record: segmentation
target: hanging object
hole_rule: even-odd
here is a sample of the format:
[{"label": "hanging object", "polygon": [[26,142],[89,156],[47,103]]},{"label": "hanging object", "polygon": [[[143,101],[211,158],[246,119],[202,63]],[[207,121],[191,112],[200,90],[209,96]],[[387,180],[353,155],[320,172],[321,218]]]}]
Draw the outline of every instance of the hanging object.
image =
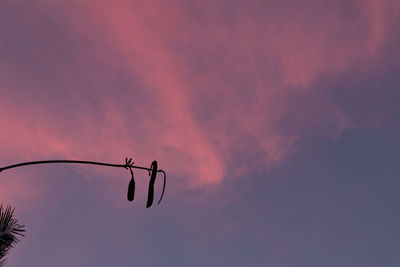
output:
[{"label": "hanging object", "polygon": [[128,190],[127,197],[128,201],[133,201],[135,193],[135,183],[133,171],[134,168],[149,171],[150,179],[148,191],[148,197],[146,207],[148,208],[152,205],[154,197],[154,186],[156,178],[157,172],[163,173],[163,187],[160,199],[157,204],[161,202],[164,194],[166,183],[166,173],[162,170],[158,170],[157,161],[153,161],[150,168],[147,168],[139,166],[135,166],[131,158],[125,158],[125,164],[114,164],[99,162],[90,161],[68,160],[51,160],[39,161],[25,162],[7,166],[2,168],[0,168],[0,172],[9,169],[30,165],[42,164],[59,163],[66,163],[83,164],[98,165],[112,167],[118,167],[122,168],[129,169],[131,174],[131,179],[128,186]]}]

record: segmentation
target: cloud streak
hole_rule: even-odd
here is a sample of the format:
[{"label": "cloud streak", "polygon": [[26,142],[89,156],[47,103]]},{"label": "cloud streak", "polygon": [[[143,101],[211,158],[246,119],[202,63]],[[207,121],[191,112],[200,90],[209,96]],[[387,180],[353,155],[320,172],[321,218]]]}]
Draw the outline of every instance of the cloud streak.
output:
[{"label": "cloud streak", "polygon": [[[351,120],[336,103],[327,98],[332,93],[331,89],[316,86],[321,78],[335,79],[351,71],[374,72],[382,58],[382,48],[388,38],[399,5],[393,1],[355,1],[345,4],[333,1],[302,4],[292,1],[256,1],[246,2],[204,1],[200,3],[178,1],[172,2],[116,1],[71,1],[67,3],[40,1],[26,8],[10,3],[8,9],[32,16],[19,20],[10,20],[25,30],[29,29],[29,37],[11,36],[10,45],[26,40],[34,45],[22,56],[16,46],[8,50],[9,63],[14,61],[11,72],[8,65],[1,64],[1,85],[7,97],[1,100],[0,119],[8,126],[2,130],[0,137],[4,145],[1,156],[2,162],[35,158],[57,157],[114,160],[133,155],[145,163],[157,157],[162,167],[191,187],[216,185],[229,175],[246,171],[251,168],[269,168],[280,163],[298,140],[317,129],[327,127],[333,136],[348,127],[357,127],[358,122]],[[5,54],[6,43],[1,48]]]}]

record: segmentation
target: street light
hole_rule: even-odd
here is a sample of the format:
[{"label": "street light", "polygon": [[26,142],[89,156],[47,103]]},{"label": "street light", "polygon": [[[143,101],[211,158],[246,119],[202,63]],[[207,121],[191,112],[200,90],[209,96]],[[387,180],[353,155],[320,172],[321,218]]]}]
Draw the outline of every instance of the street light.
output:
[{"label": "street light", "polygon": [[131,158],[125,158],[125,164],[115,164],[99,162],[90,161],[70,160],[51,160],[37,161],[25,162],[7,166],[0,168],[0,172],[5,170],[24,166],[29,165],[41,164],[60,163],[88,164],[93,165],[98,165],[112,167],[118,167],[122,168],[129,169],[131,174],[131,179],[129,183],[128,188],[127,197],[128,201],[133,201],[134,197],[135,189],[135,183],[133,171],[132,169],[136,169],[147,170],[149,173],[150,179],[148,193],[148,197],[146,207],[147,208],[151,207],[153,202],[154,196],[154,187],[157,171],[163,173],[164,180],[163,184],[163,188],[161,196],[157,204],[161,202],[164,194],[166,182],[166,173],[162,170],[158,170],[157,161],[154,160],[151,164],[150,168],[143,167],[139,166],[135,166]]}]

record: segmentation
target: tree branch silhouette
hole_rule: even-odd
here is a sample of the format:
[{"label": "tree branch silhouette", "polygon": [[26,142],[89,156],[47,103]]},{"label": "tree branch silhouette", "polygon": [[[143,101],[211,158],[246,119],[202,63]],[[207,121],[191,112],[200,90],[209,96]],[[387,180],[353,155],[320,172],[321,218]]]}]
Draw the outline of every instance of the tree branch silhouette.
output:
[{"label": "tree branch silhouette", "polygon": [[[7,166],[0,168],[0,172],[11,169],[31,165],[60,163],[75,164],[81,164],[96,165],[129,169],[131,175],[131,179],[128,186],[127,199],[133,202],[135,190],[135,183],[133,169],[148,170],[150,178],[146,208],[148,208],[152,206],[154,195],[154,185],[157,173],[160,172],[163,174],[163,187],[161,196],[157,204],[160,203],[164,195],[166,183],[166,173],[162,170],[158,170],[158,166],[157,161],[154,160],[151,164],[150,168],[143,167],[134,165],[132,158],[125,158],[125,164],[116,164],[92,161],[72,160],[48,160],[24,162]],[[5,267],[5,257],[10,248],[15,244],[19,242],[18,236],[24,236],[23,232],[25,231],[24,226],[17,223],[17,220],[13,218],[14,208],[7,206],[4,210],[2,205],[0,205],[0,267]]]},{"label": "tree branch silhouette", "polygon": [[130,170],[131,178],[130,182],[129,182],[127,198],[129,201],[133,201],[134,197],[135,186],[135,182],[132,168],[133,169],[138,169],[145,170],[149,171],[149,175],[151,176],[149,184],[148,198],[146,206],[148,208],[152,205],[154,196],[154,185],[157,173],[158,172],[163,173],[163,188],[161,196],[157,204],[160,203],[164,195],[166,183],[166,173],[162,170],[157,170],[157,161],[153,161],[150,168],[143,167],[134,165],[132,158],[125,158],[125,164],[116,164],[100,162],[91,161],[73,160],[53,160],[33,161],[20,163],[7,166],[0,168],[0,172],[7,170],[24,166],[32,165],[45,164],[63,163],[72,164],[80,164],[97,165],[111,167],[125,168]]},{"label": "tree branch silhouette", "polygon": [[2,205],[0,205],[0,267],[5,266],[5,261],[6,261],[5,257],[7,253],[15,244],[19,242],[18,236],[24,236],[23,233],[25,230],[23,225],[18,224],[16,219],[13,218],[14,208],[11,208],[11,206],[7,206],[4,210]]}]

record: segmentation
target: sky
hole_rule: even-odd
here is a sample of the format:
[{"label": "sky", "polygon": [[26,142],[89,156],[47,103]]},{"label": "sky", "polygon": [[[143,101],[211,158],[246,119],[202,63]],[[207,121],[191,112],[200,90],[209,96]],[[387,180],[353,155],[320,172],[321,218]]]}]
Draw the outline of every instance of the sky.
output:
[{"label": "sky", "polygon": [[[66,164],[27,166],[0,172],[0,204],[15,206],[15,217],[26,226],[26,234],[8,255],[8,266],[214,266],[341,267],[400,266],[400,166],[400,89],[400,2],[393,0],[335,0],[317,1],[271,0],[133,1],[123,0],[107,1],[1,0],[0,8],[0,167],[26,161],[57,159],[87,160],[123,164],[126,158],[132,158],[136,165],[148,167],[154,159],[168,175],[164,201],[148,209],[145,208],[149,178],[145,171],[135,170],[136,194],[134,203],[125,200],[130,172],[120,168]],[[162,184],[160,178],[156,182],[156,200],[160,196]]]}]

